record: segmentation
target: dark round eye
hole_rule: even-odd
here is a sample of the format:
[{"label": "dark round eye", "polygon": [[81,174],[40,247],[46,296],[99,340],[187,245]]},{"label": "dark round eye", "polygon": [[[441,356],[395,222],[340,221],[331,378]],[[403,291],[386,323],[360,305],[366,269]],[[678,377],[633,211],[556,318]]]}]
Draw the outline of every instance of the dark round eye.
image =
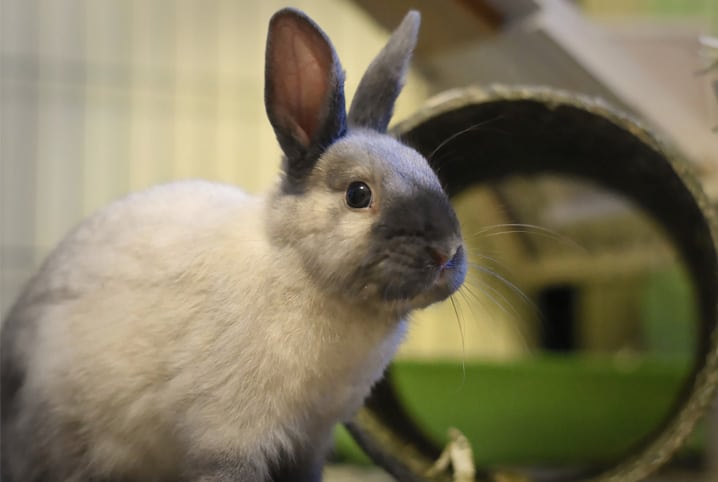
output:
[{"label": "dark round eye", "polygon": [[358,209],[367,207],[371,204],[372,198],[372,191],[366,183],[359,181],[355,181],[349,185],[346,191],[346,202],[349,207]]}]

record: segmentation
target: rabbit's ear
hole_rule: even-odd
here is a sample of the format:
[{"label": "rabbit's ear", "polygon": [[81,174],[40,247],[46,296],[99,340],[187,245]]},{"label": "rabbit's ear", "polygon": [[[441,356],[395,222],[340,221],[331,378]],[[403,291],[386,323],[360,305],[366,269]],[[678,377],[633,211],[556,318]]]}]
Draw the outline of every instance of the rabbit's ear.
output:
[{"label": "rabbit's ear", "polygon": [[292,9],[282,9],[270,19],[266,50],[265,83],[265,104],[267,113],[280,145],[286,156],[284,169],[290,181],[303,179],[311,170],[322,152],[335,140],[346,132],[346,114],[343,88],[344,78],[343,70],[332,45],[322,30],[302,12]]},{"label": "rabbit's ear", "polygon": [[420,14],[416,11],[410,11],[393,33],[388,42],[382,50],[372,62],[362,78],[353,99],[349,113],[349,122],[351,126],[372,128],[380,132],[385,132],[391,118],[396,100],[403,86],[413,50],[416,44],[420,22]]}]

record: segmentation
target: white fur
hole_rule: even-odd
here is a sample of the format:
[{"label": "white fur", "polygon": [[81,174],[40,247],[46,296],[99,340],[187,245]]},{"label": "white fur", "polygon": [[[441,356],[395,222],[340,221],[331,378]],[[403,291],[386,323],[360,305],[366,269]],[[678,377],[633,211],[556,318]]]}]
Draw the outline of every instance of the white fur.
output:
[{"label": "white fur", "polygon": [[168,474],[188,451],[217,452],[269,459],[303,438],[316,445],[324,444],[333,424],[352,416],[391,358],[404,332],[405,323],[387,314],[365,312],[359,305],[326,297],[308,280],[295,250],[273,244],[267,234],[265,202],[231,187],[194,180],[155,187],[109,206],[76,229],[48,261],[27,294],[31,298],[52,291],[68,294],[41,307],[33,349],[28,354],[27,392],[41,396],[64,421],[89,420],[92,464],[104,472],[117,470],[140,474],[165,466]]}]

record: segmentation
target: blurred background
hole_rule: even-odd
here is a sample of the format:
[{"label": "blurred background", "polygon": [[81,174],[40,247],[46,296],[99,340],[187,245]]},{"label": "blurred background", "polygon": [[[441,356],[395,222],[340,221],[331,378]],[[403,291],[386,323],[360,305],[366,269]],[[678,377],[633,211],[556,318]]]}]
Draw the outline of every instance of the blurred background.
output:
[{"label": "blurred background", "polygon": [[[281,156],[263,109],[264,45],[268,18],[287,4],[304,9],[330,35],[347,73],[347,96],[350,100],[361,74],[409,7],[422,11],[423,23],[413,69],[397,107],[395,121],[410,116],[433,94],[471,84],[543,85],[600,97],[640,118],[688,157],[712,200],[718,198],[718,102],[714,88],[718,51],[699,39],[718,35],[718,0],[513,0],[509,1],[257,0],[0,0],[0,185],[2,212],[0,222],[0,308],[4,314],[24,283],[53,246],[83,217],[114,199],[158,183],[187,178],[202,178],[236,185],[256,194],[268,188],[275,178]],[[508,180],[492,186],[479,186],[455,200],[474,265],[466,287],[454,300],[417,315],[396,367],[397,382],[411,411],[439,441],[450,424],[467,432],[480,463],[491,466],[571,467],[614,460],[653,430],[674,402],[694,357],[696,317],[692,289],[671,245],[653,221],[618,195],[577,180],[543,176]],[[718,461],[718,430],[703,426],[677,463],[678,470],[703,478]],[[359,460],[341,433],[339,454],[351,461]]]}]

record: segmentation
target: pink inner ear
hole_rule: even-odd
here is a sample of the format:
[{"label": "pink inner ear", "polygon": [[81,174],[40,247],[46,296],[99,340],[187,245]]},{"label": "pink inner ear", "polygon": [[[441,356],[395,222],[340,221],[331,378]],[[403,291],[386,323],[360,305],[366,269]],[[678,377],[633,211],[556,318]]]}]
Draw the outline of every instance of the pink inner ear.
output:
[{"label": "pink inner ear", "polygon": [[312,30],[292,21],[276,27],[272,60],[274,74],[276,110],[291,128],[297,140],[307,148],[319,127],[328,92],[332,65],[331,53],[324,40]]}]

